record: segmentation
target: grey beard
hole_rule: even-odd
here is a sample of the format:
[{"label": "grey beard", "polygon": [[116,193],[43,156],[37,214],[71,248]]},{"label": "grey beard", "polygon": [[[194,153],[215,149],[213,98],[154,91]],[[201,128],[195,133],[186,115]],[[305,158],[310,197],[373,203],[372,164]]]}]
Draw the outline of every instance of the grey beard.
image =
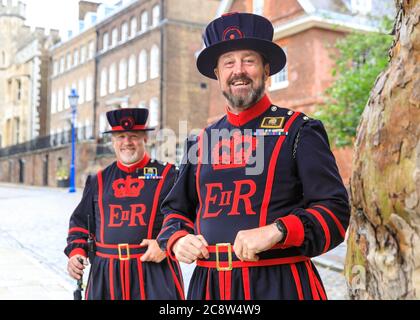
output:
[{"label": "grey beard", "polygon": [[228,100],[230,104],[233,108],[246,109],[254,105],[260,100],[263,95],[265,91],[265,85],[264,81],[263,81],[261,86],[255,89],[252,88],[246,97],[238,97],[231,94],[225,91],[223,91],[223,93],[224,97]]}]

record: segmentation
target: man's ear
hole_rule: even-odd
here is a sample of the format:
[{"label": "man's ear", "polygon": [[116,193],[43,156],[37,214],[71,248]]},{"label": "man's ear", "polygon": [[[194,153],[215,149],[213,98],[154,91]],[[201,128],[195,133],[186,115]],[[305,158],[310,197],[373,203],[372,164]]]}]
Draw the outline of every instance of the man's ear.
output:
[{"label": "man's ear", "polygon": [[265,80],[269,80],[268,79],[270,76],[270,66],[267,62],[264,67],[264,70]]},{"label": "man's ear", "polygon": [[216,69],[215,67],[214,72],[216,76],[217,80],[219,80],[219,72],[217,67]]}]

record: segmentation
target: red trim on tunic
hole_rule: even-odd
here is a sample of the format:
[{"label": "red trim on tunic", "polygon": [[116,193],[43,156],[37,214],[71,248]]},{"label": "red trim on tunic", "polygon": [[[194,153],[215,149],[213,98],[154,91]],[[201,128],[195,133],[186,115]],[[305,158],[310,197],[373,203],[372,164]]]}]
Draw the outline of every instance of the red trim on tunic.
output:
[{"label": "red trim on tunic", "polygon": [[144,286],[143,267],[143,266],[142,262],[140,258],[137,258],[138,272],[139,282],[140,300],[146,300],[146,298]]},{"label": "red trim on tunic", "polygon": [[327,252],[330,246],[331,241],[331,237],[329,229],[327,224],[325,220],[319,212],[313,209],[309,209],[311,208],[305,210],[315,216],[316,220],[317,219],[321,226],[324,232],[325,238],[325,247],[324,245],[323,253]]},{"label": "red trim on tunic", "polygon": [[223,271],[221,271],[218,273],[219,277],[219,288],[220,300],[225,300],[225,272]]},{"label": "red trim on tunic", "polygon": [[78,227],[73,227],[75,228],[70,228],[69,230],[69,234],[74,233],[80,232],[85,234],[89,235],[89,233],[87,229],[82,228]]},{"label": "red trim on tunic", "polygon": [[176,274],[174,268],[173,270],[173,266],[169,257],[167,257],[167,259],[170,271],[171,271],[172,275],[175,285],[178,290],[179,295],[181,300],[185,300],[184,292],[183,289],[183,284],[181,287],[181,283],[178,280],[178,278]]},{"label": "red trim on tunic", "polygon": [[125,282],[126,296],[126,300],[130,300],[131,299],[130,292],[131,291],[130,284],[130,261],[124,261],[125,275]]},{"label": "red trim on tunic", "polygon": [[332,218],[337,226],[341,236],[342,236],[343,240],[345,238],[345,234],[346,232],[343,226],[338,219],[334,213],[324,206],[320,205],[315,205],[314,208],[320,208],[329,214]]},{"label": "red trim on tunic", "polygon": [[302,222],[297,216],[293,215],[290,215],[279,219],[283,222],[283,223],[285,227],[287,230],[287,235],[285,241],[283,242],[283,246],[288,246],[286,247],[294,246],[298,247],[302,245],[304,240],[304,227]]},{"label": "red trim on tunic", "polygon": [[239,127],[244,125],[250,121],[258,117],[264,113],[272,104],[270,100],[266,94],[256,104],[238,114],[235,114],[230,111],[228,106],[226,108],[227,120],[233,125]]},{"label": "red trim on tunic", "polygon": [[[283,144],[287,136],[281,136],[278,140],[274,148],[269,164],[266,183],[260,214],[260,219],[259,226],[262,227],[266,225],[268,208],[270,202],[275,173],[276,168],[279,155]],[[289,119],[285,125],[284,132],[288,132],[289,129],[296,119],[301,113],[296,111]]]},{"label": "red trim on tunic", "polygon": [[110,292],[110,296],[111,300],[115,300],[114,283],[114,279],[113,274],[114,276],[114,270],[113,265],[114,261],[112,260],[115,260],[111,258],[111,260],[109,262],[109,276]]},{"label": "red trim on tunic", "polygon": [[295,283],[298,295],[298,299],[300,300],[304,300],[304,299],[300,277],[299,273],[295,264],[292,264],[290,265],[293,276]]},{"label": "red trim on tunic", "polygon": [[318,291],[321,297],[321,300],[328,300],[327,296],[320,282],[320,281],[316,275],[315,274],[314,280],[315,278],[315,283]]},{"label": "red trim on tunic", "polygon": [[100,241],[105,242],[104,237],[104,217],[103,198],[103,186],[102,171],[99,171],[97,175],[98,179],[98,203],[100,214],[101,223],[100,228]]},{"label": "red trim on tunic", "polygon": [[231,280],[232,272],[230,271],[226,271],[225,274],[225,299],[227,300],[231,300]]},{"label": "red trim on tunic", "polygon": [[244,291],[244,299],[247,300],[251,300],[250,293],[250,285],[249,272],[249,268],[242,268],[243,287]]},{"label": "red trim on tunic", "polygon": [[159,199],[161,191],[166,180],[166,177],[168,173],[172,166],[172,165],[168,164],[164,170],[162,174],[162,178],[159,183],[155,191],[155,192],[152,209],[148,229],[147,239],[152,239],[153,227],[158,208]]},{"label": "red trim on tunic", "polygon": [[207,274],[206,287],[206,295],[205,299],[206,301],[211,300],[210,295],[210,270],[207,270]]},{"label": "red trim on tunic", "polygon": [[306,260],[305,265],[309,278],[310,286],[312,294],[313,299],[316,300],[320,300],[316,286],[314,278],[314,274],[311,266],[308,260],[307,262]]},{"label": "red trim on tunic", "polygon": [[82,248],[76,248],[72,250],[69,255],[69,258],[71,258],[76,255],[81,255],[85,257],[87,257],[86,251]]},{"label": "red trim on tunic", "polygon": [[121,261],[120,259],[120,280],[122,296],[122,300],[127,300],[126,297],[125,287],[124,274],[124,261]]},{"label": "red trim on tunic", "polygon": [[200,228],[200,216],[203,205],[201,196],[200,187],[200,174],[202,162],[203,152],[202,153],[203,147],[203,136],[206,130],[202,130],[198,138],[199,139],[198,144],[198,161],[196,173],[196,187],[199,203],[199,208],[197,212],[196,223],[196,234],[200,234],[201,233]]},{"label": "red trim on tunic", "polygon": [[143,156],[142,160],[140,160],[136,163],[130,166],[127,166],[123,164],[119,161],[117,161],[117,167],[121,170],[127,173],[132,173],[136,171],[137,169],[141,169],[145,167],[147,165],[150,160],[150,159],[149,155],[145,152],[144,156]]}]

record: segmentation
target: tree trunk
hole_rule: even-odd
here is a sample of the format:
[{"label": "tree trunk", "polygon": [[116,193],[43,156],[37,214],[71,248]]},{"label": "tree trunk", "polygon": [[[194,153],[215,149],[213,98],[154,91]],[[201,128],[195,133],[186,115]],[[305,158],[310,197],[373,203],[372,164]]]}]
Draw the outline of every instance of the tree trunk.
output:
[{"label": "tree trunk", "polygon": [[351,190],[352,213],[348,235],[348,247],[345,272],[351,299],[420,299],[420,101],[420,0],[396,0],[399,12],[394,29],[395,35],[394,44],[390,51],[391,60],[388,68],[377,79],[359,126],[355,146],[353,169],[350,186]]}]

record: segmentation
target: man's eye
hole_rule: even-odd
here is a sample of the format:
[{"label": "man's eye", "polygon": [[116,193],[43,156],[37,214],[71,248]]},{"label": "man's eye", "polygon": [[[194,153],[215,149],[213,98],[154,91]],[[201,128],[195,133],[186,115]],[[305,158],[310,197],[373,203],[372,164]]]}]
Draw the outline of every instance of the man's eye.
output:
[{"label": "man's eye", "polygon": [[233,65],[234,62],[232,61],[226,61],[225,64],[226,66]]}]

